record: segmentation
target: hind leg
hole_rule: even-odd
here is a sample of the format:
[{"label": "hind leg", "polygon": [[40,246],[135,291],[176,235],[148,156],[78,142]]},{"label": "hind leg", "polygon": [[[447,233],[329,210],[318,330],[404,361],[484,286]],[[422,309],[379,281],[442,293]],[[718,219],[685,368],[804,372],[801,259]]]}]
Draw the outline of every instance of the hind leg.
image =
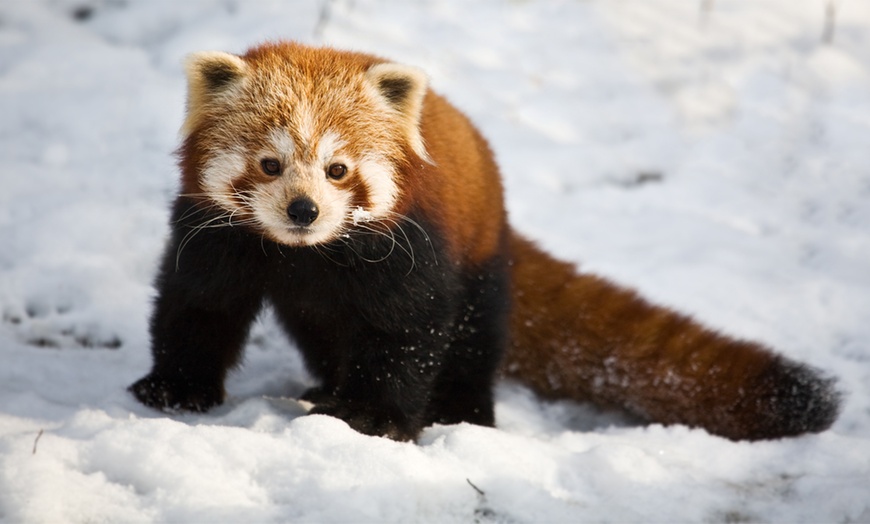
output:
[{"label": "hind leg", "polygon": [[506,272],[490,269],[468,280],[474,284],[468,286],[466,308],[460,314],[455,326],[455,331],[445,364],[437,379],[427,415],[428,423],[452,424],[465,422],[486,426],[494,426],[493,385],[507,341],[509,306],[509,299]]}]

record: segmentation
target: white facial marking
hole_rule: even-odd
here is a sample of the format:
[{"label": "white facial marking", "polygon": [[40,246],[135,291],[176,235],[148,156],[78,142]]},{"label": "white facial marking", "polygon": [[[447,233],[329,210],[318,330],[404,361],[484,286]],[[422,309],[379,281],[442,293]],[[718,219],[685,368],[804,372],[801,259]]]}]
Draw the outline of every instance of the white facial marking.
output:
[{"label": "white facial marking", "polygon": [[218,153],[208,159],[202,172],[201,177],[202,185],[205,192],[209,197],[228,211],[233,211],[237,208],[230,195],[234,192],[233,183],[245,170],[245,155],[240,149],[230,149]]},{"label": "white facial marking", "polygon": [[367,188],[371,207],[368,211],[376,218],[386,217],[392,209],[398,197],[398,187],[395,181],[395,174],[392,165],[384,159],[373,157],[366,157],[361,160],[358,166],[359,173]]},{"label": "white facial marking", "polygon": [[273,149],[272,154],[277,154],[279,158],[292,158],[293,155],[296,149],[296,144],[288,131],[284,129],[273,129],[269,134],[268,139]]},{"label": "white facial marking", "polygon": [[325,168],[334,160],[338,150],[345,146],[346,142],[342,140],[338,134],[332,131],[328,131],[322,136],[318,142],[316,153],[316,157],[319,163]]}]

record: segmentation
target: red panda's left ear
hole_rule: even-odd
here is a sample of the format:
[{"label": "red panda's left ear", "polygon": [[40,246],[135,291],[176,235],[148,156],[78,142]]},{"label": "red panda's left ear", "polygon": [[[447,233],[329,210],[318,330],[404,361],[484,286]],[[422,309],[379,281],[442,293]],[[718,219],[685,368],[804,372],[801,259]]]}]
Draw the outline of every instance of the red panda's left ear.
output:
[{"label": "red panda's left ear", "polygon": [[369,83],[374,86],[385,103],[397,113],[402,122],[407,139],[413,151],[425,161],[432,162],[426,150],[420,131],[420,121],[422,113],[424,97],[428,88],[428,81],[426,75],[418,69],[408,66],[392,63],[381,63],[373,66],[366,72],[366,78]]}]

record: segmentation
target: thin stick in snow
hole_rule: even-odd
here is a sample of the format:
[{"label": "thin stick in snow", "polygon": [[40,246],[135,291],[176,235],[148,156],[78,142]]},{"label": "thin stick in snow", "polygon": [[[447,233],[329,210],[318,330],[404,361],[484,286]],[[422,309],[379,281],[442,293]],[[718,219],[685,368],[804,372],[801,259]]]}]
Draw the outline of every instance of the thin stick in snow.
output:
[{"label": "thin stick in snow", "polygon": [[466,480],[469,485],[481,496],[485,496],[485,493],[467,478]]},{"label": "thin stick in snow", "polygon": [[33,447],[32,454],[35,455],[37,451],[37,447],[39,440],[43,434],[44,430],[40,429],[34,441]]}]

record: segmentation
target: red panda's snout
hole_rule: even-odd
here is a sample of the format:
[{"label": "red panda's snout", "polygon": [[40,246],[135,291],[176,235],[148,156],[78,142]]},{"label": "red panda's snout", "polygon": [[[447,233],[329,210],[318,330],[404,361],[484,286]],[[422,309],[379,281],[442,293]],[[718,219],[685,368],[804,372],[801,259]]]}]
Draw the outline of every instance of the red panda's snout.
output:
[{"label": "red panda's snout", "polygon": [[301,182],[291,175],[285,180],[277,180],[272,183],[259,188],[248,201],[254,221],[251,226],[262,231],[266,237],[278,243],[293,246],[312,246],[331,242],[345,233],[348,227],[350,208],[355,197],[354,193],[343,188],[331,187],[326,183],[316,180],[309,180]]}]

